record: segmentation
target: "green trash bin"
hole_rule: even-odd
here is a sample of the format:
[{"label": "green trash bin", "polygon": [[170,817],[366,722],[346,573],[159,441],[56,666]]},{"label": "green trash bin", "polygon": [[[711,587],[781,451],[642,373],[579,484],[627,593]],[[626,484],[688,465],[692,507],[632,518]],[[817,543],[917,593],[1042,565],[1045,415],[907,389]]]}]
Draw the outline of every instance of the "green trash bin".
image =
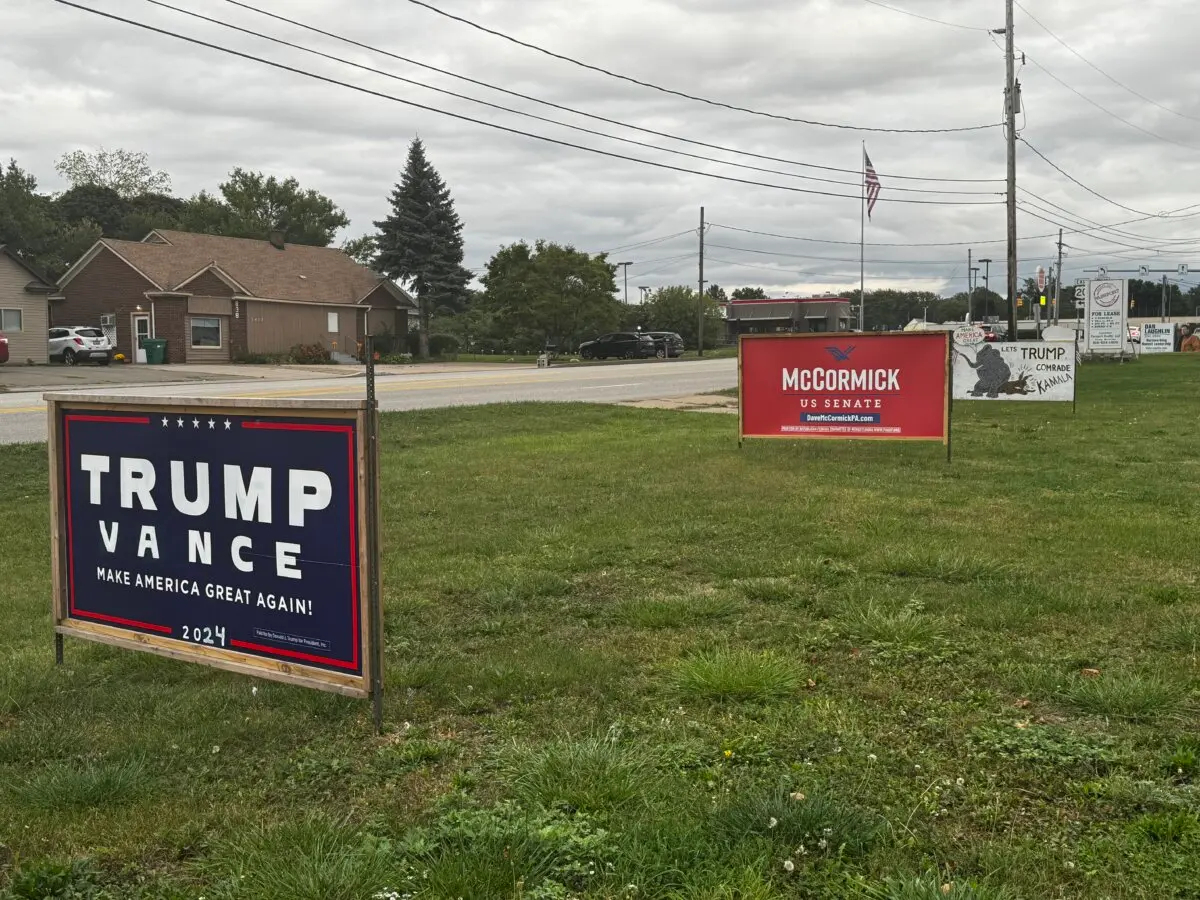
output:
[{"label": "green trash bin", "polygon": [[165,364],[167,342],[165,339],[152,339],[148,338],[142,340],[142,345],[146,352],[147,363],[150,364],[160,365]]}]

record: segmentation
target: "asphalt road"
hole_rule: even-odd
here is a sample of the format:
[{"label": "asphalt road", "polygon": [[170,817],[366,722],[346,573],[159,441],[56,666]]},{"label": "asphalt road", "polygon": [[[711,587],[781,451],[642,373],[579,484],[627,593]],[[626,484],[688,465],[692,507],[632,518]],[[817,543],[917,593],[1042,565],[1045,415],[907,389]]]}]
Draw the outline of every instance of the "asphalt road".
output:
[{"label": "asphalt road", "polygon": [[[526,401],[583,402],[616,402],[676,397],[719,390],[736,386],[736,359],[653,361],[617,365],[543,369],[498,365],[493,369],[458,372],[409,373],[381,376],[377,381],[377,392],[381,409],[387,411]],[[335,377],[248,384],[244,381],[177,385],[114,385],[72,393],[112,395],[133,398],[175,397],[202,398],[352,398],[364,396],[364,385],[360,378]],[[0,444],[44,441],[46,437],[46,414],[41,392],[0,393]]]}]

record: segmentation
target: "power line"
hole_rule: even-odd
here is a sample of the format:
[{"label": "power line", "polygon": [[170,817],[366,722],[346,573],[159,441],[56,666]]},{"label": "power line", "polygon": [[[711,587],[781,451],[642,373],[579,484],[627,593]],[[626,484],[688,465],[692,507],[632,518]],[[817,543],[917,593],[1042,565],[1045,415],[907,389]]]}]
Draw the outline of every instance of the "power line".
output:
[{"label": "power line", "polygon": [[712,106],[762,117],[808,125],[861,132],[913,134],[950,133],[970,132],[999,127],[1001,123],[945,128],[910,129],[873,127],[824,122],[757,110],[682,92],[603,68],[522,40],[454,14],[448,12],[422,0],[407,0],[412,4],[422,7],[448,19],[459,22],[477,30],[570,64],[649,89]]},{"label": "power line", "polygon": [[1139,215],[1154,216],[1155,214],[1142,211],[1117,202],[1082,183],[1054,163],[1022,136],[1018,136],[1018,140],[1025,144],[1034,154],[1074,184],[1096,197],[1116,207]]},{"label": "power line", "polygon": [[[1200,122],[1200,118],[1181,113],[1166,106],[1140,93],[1121,82],[1080,53],[1067,43],[1022,5],[1018,0],[1014,0],[1016,6],[1022,10],[1030,19],[1062,46],[1094,70],[1119,87],[1141,100],[1149,104],[1181,118],[1193,121]],[[868,3],[876,0],[867,0]]]},{"label": "power line", "polygon": [[[697,140],[617,120],[515,91],[407,57],[259,8],[239,0],[224,0],[229,4],[347,44],[487,89],[573,114],[647,134],[719,151],[762,160],[824,171],[837,172],[861,176],[861,170],[821,165],[790,159],[761,154]],[[906,175],[879,171],[880,178],[951,183],[1001,183],[1004,179],[956,178]],[[180,12],[186,11],[168,7]]]},{"label": "power line", "polygon": [[[325,59],[441,94],[481,105],[489,108],[589,135],[701,161],[790,178],[829,183],[857,188],[859,183],[806,175],[723,160],[610,134],[479,99],[447,89],[431,85],[295,43],[174,6],[161,0],[145,0],[149,4],[251,36]],[[986,195],[990,192],[893,187],[892,190],[925,194],[949,194]]]},{"label": "power line", "polygon": [[606,254],[635,249],[665,242],[686,235],[694,235],[697,229],[689,229],[680,232],[655,238],[640,242],[616,247],[599,252]]},{"label": "power line", "polygon": [[928,22],[958,29],[990,33],[990,29],[979,26],[974,26],[951,22],[927,16],[881,2],[881,0],[864,0],[864,2],[898,13]]},{"label": "power line", "polygon": [[[757,181],[686,168],[666,163],[634,157],[530,132],[438,108],[378,91],[185,35],[82,5],[68,0],[53,0],[59,4],[148,31],[322,82],[447,117],[555,145],[674,172],[695,175],[722,181],[797,193],[861,201],[861,195],[849,195]],[[996,205],[995,201],[974,202],[896,198],[882,198],[891,202],[930,205],[952,205],[971,206]]]},{"label": "power line", "polygon": [[1124,118],[1081,92],[1063,80],[1029,56],[1025,55],[1026,61],[1033,65],[1059,84],[1099,110],[1125,125],[1139,132],[1155,139],[1194,151],[1200,149],[1191,145],[1163,136],[1142,127]]},{"label": "power line", "polygon": [[[706,246],[734,251],[792,259],[817,260],[849,263],[858,262],[858,259],[800,254],[792,254],[712,243],[706,242]],[[865,263],[889,265],[958,265],[962,260],[906,260],[884,259],[866,259]]]}]

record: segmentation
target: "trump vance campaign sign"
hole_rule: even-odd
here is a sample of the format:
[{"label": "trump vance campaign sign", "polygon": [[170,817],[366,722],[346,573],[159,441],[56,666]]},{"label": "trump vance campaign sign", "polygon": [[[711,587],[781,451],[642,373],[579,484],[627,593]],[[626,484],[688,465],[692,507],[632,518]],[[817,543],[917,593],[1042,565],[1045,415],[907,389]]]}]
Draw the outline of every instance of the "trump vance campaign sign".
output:
[{"label": "trump vance campaign sign", "polygon": [[944,332],[912,332],[881,334],[834,333],[742,335],[739,344],[740,433],[742,437],[949,440],[949,335]]},{"label": "trump vance campaign sign", "polygon": [[371,633],[365,603],[368,569],[364,436],[365,401],[298,401],[180,400],[152,401],[49,395],[55,621],[57,632],[356,696],[368,695]]}]

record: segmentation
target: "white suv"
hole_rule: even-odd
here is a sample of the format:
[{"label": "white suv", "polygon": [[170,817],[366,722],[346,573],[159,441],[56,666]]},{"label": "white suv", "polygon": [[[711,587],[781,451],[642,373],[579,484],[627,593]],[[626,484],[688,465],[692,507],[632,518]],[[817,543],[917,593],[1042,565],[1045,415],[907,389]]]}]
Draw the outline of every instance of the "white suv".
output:
[{"label": "white suv", "polygon": [[79,362],[91,360],[103,365],[108,365],[112,358],[114,351],[113,346],[101,329],[90,326],[67,326],[50,328],[48,341],[49,357],[52,361],[60,360],[67,365],[74,365]]}]

